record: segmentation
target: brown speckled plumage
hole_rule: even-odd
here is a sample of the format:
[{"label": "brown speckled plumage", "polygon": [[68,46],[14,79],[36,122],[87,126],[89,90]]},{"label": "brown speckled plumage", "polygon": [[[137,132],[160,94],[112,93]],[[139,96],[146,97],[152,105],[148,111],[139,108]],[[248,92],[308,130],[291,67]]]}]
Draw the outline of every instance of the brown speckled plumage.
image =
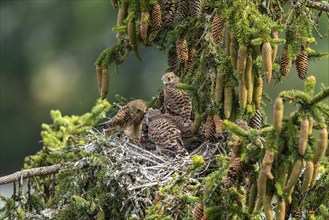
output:
[{"label": "brown speckled plumage", "polygon": [[190,119],[192,111],[192,103],[190,98],[188,94],[185,92],[176,87],[176,83],[180,82],[180,79],[173,72],[169,72],[169,73],[164,74],[162,78],[164,85],[164,103],[166,112],[174,116],[179,116],[183,118],[185,122],[188,122]]},{"label": "brown speckled plumage", "polygon": [[151,141],[156,145],[159,150],[167,150],[172,151],[177,154],[186,155],[187,153],[184,147],[183,142],[181,136],[181,132],[172,121],[168,118],[162,115],[160,111],[156,109],[149,109],[145,116],[146,122],[148,126],[148,136]]},{"label": "brown speckled plumage", "polygon": [[138,99],[128,103],[119,110],[116,115],[107,122],[100,124],[104,126],[106,130],[111,130],[117,127],[121,127],[124,131],[124,132],[129,138],[134,139],[136,138],[139,139],[141,134],[143,116],[147,109],[147,105],[146,104],[143,100],[139,99]]}]

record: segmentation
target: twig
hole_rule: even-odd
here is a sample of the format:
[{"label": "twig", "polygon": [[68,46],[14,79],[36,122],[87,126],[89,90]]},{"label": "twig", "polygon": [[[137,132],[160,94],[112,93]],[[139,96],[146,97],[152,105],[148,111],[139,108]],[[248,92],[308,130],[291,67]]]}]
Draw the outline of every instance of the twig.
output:
[{"label": "twig", "polygon": [[133,190],[140,189],[145,187],[149,187],[158,185],[158,183],[156,182],[152,182],[154,183],[149,183],[141,185],[135,186],[128,188],[128,190]]},{"label": "twig", "polygon": [[54,165],[41,167],[24,170],[16,172],[12,174],[6,176],[0,177],[0,185],[17,181],[22,177],[23,179],[36,176],[42,176],[56,173],[61,169],[65,167],[71,166],[75,164],[77,162],[71,162],[67,163],[61,164],[56,164]]},{"label": "twig", "polygon": [[316,1],[307,1],[306,4],[307,7],[318,10],[323,11],[329,12],[329,3],[321,1],[322,2]]}]

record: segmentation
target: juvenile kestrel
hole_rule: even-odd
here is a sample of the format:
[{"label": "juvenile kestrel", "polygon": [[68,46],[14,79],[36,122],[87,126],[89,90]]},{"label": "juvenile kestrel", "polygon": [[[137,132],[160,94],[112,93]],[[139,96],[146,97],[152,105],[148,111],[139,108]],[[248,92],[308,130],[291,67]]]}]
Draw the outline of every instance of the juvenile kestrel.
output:
[{"label": "juvenile kestrel", "polygon": [[176,84],[180,82],[180,80],[178,76],[177,76],[172,72],[168,72],[163,75],[162,79],[164,86],[164,104],[166,112],[174,116],[179,116],[183,118],[185,123],[186,122],[190,121],[190,119],[192,111],[192,103],[190,98],[188,94],[178,88],[177,88]]},{"label": "juvenile kestrel", "polygon": [[105,129],[108,130],[112,130],[118,127],[122,128],[126,136],[127,136],[132,140],[136,139],[139,140],[141,136],[142,125],[142,121],[145,113],[147,109],[147,105],[146,104],[143,100],[139,99],[132,101],[128,103],[119,110],[116,115],[107,122],[101,124],[99,125],[104,125]]},{"label": "juvenile kestrel", "polygon": [[171,120],[163,116],[159,110],[155,109],[149,109],[145,116],[146,123],[148,126],[148,136],[150,140],[154,143],[161,152],[162,149],[172,151],[179,155],[187,155],[187,151],[185,150],[183,142],[181,136],[181,132],[175,125]]}]

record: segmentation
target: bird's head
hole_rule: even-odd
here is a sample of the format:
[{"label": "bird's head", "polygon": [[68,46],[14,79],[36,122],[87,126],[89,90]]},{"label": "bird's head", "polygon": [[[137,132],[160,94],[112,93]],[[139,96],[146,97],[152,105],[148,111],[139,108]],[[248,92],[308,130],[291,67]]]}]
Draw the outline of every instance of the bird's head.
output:
[{"label": "bird's head", "polygon": [[147,104],[145,103],[146,102],[140,99],[138,99],[133,101],[132,101],[128,104],[131,106],[135,108],[144,113],[146,112],[147,108]]},{"label": "bird's head", "polygon": [[175,72],[167,72],[169,73],[165,73],[162,77],[161,80],[162,80],[164,85],[174,83],[178,83],[180,82],[180,78],[173,73]]},{"label": "bird's head", "polygon": [[145,115],[144,119],[145,119],[146,124],[150,124],[149,123],[152,119],[153,118],[157,116],[161,115],[161,114],[160,110],[156,109],[150,108]]}]

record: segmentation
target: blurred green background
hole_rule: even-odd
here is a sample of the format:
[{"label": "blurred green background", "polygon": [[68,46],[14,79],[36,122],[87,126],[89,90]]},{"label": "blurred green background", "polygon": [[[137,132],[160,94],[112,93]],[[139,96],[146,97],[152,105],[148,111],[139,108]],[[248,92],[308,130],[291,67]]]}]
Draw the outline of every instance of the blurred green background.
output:
[{"label": "blurred green background", "polygon": [[[33,154],[42,148],[40,141],[40,127],[43,122],[50,122],[49,111],[53,109],[60,109],[64,115],[82,114],[90,110],[98,97],[94,62],[103,49],[115,45],[116,41],[115,34],[111,29],[116,23],[116,10],[111,7],[109,0],[29,0],[1,0],[1,35],[0,39],[1,51],[0,81],[1,97],[0,160],[0,176],[21,169],[24,157]],[[160,77],[166,69],[166,55],[154,47],[140,49],[144,61],[140,63],[132,53],[126,62],[119,67],[119,75],[112,68],[111,73],[110,94],[108,98],[110,102],[114,101],[114,95],[118,94],[128,97],[150,99],[161,85]],[[298,79],[294,66],[292,71],[283,83],[267,85],[265,90],[274,98],[282,89],[302,88],[303,82]],[[309,68],[309,74],[313,74],[317,77],[317,81],[328,85],[329,77],[328,73],[329,65],[328,58],[315,63],[311,62]],[[321,39],[317,38],[319,44],[311,46],[314,50],[329,51],[328,38]],[[328,34],[328,18],[322,15],[320,29],[323,35]],[[265,108],[271,113],[272,103]],[[271,120],[271,114],[267,117]]]}]

